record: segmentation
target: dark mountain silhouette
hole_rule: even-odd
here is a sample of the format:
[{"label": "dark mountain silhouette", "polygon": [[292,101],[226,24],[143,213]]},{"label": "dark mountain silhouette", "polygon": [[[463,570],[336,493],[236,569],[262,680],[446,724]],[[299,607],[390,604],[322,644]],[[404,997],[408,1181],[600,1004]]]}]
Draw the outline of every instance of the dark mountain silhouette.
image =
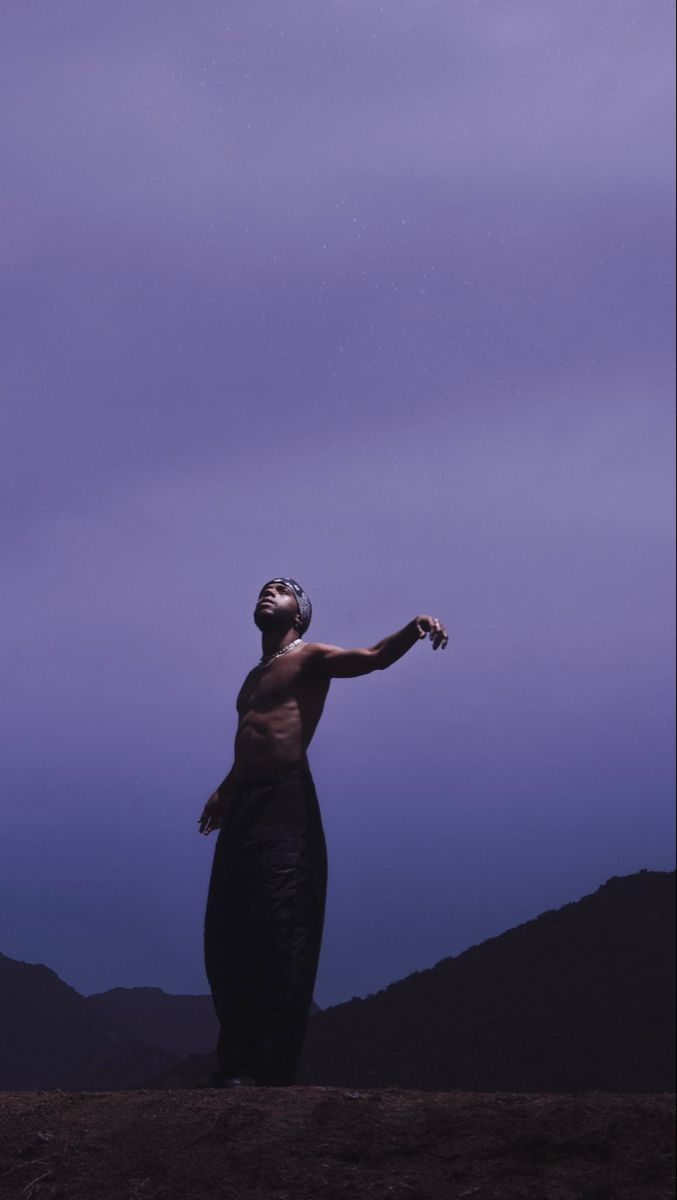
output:
[{"label": "dark mountain silhouette", "polygon": [[643,871],[633,875],[612,878],[593,894],[537,918],[403,980],[364,1000],[356,999],[322,1012],[309,1028],[299,1082],[356,1087],[404,1086],[425,1089],[446,1089],[568,1092],[588,1090],[651,1092],[675,1090],[675,873]]},{"label": "dark mountain silhouette", "polygon": [[28,964],[0,955],[0,1086],[1,1090],[24,1089],[108,1089],[129,1087],[150,1074],[167,1068],[178,1059],[175,1053],[126,1035],[113,1024],[101,1021],[88,1000],[66,984],[47,966]]},{"label": "dark mountain silhouette", "polygon": [[[355,1087],[403,1086],[423,1089],[489,1091],[674,1091],[675,1007],[675,873],[641,871],[634,875],[611,879],[594,894],[550,912],[401,981],[372,996],[316,1012],[309,1030],[298,1082]],[[109,1090],[139,1086],[193,1087],[206,1082],[214,1056],[202,1052],[215,1041],[216,1025],[209,996],[171,996],[155,988],[119,988],[84,998],[45,966],[32,966],[0,955],[0,1089]]]},{"label": "dark mountain silhouette", "polygon": [[[183,1059],[191,1055],[203,1055],[209,1053],[216,1044],[219,1028],[210,995],[170,994],[158,988],[145,987],[127,988],[120,987],[86,997],[86,1003],[100,1022],[115,1029],[119,1035],[131,1039],[139,1039],[152,1045],[158,1045]],[[319,1012],[319,1007],[313,1001],[311,1014]]]},{"label": "dark mountain silhouette", "polygon": [[23,963],[0,954],[0,1090],[27,1089],[107,1090],[135,1087],[156,1073],[163,1073],[192,1055],[201,1063],[203,1057],[217,1042],[218,1026],[210,995],[170,995],[158,988],[115,988],[86,998],[61,980],[55,972],[45,966]]},{"label": "dark mountain silhouette", "polygon": [[[359,1088],[398,1086],[429,1090],[572,1092],[578,1091],[651,1092],[675,1091],[675,872],[642,871],[630,876],[612,878],[591,895],[540,916],[362,1000],[356,999],[320,1012],[309,1027],[297,1083]],[[206,1083],[216,1057],[195,1055],[146,1080],[144,1087],[191,1088]]]},{"label": "dark mountain silhouette", "polygon": [[218,1024],[210,995],[179,995],[169,994],[158,988],[145,987],[127,988],[119,987],[87,997],[84,1002],[100,1022],[117,1030],[120,1035],[158,1045],[182,1058],[196,1052],[206,1054],[215,1046],[218,1035]]}]

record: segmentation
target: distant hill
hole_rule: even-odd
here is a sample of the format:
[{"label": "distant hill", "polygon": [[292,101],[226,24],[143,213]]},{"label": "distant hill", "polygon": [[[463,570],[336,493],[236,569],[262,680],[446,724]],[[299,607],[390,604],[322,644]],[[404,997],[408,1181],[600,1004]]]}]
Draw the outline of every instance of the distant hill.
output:
[{"label": "distant hill", "polygon": [[[394,984],[372,996],[318,1011],[310,1025],[298,1082],[353,1087],[401,1086],[437,1090],[569,1092],[580,1091],[662,1092],[675,1089],[675,873],[645,871],[611,879],[590,896],[550,912]],[[119,988],[84,998],[46,967],[29,965],[0,955],[0,1089],[111,1090],[138,1086],[193,1087],[206,1082],[214,1056],[204,1051],[215,1043],[217,1028],[209,996],[171,996],[156,988]]]},{"label": "distant hill", "polygon": [[47,966],[26,964],[0,954],[0,1090],[14,1090],[60,1088],[77,1090],[127,1088],[152,1073],[169,1068],[178,1059],[175,1053],[127,1035],[112,1022],[101,1020],[87,999],[66,984]]},{"label": "distant hill", "polygon": [[426,1089],[447,1089],[569,1092],[588,1090],[655,1092],[675,1090],[675,873],[643,871],[633,875],[612,878],[593,894],[549,912],[372,995],[327,1009],[310,1026],[298,1082],[357,1087],[405,1086]]},{"label": "distant hill", "polygon": [[100,1022],[114,1028],[129,1039],[140,1039],[151,1044],[158,1045],[182,1058],[196,1052],[206,1054],[215,1046],[218,1035],[218,1021],[209,995],[179,995],[169,994],[158,988],[145,987],[127,988],[119,987],[84,998],[86,1005]]},{"label": "distant hill", "polygon": [[199,1064],[217,1042],[218,1024],[209,995],[171,995],[158,988],[115,988],[86,998],[61,980],[54,971],[45,966],[24,963],[0,954],[0,1091],[60,1088],[67,1090],[111,1090],[137,1086],[158,1073],[163,1075],[192,1056]]},{"label": "distant hill", "polygon": [[[115,1028],[118,1033],[128,1039],[139,1039],[153,1045],[158,1045],[183,1059],[191,1055],[204,1055],[212,1051],[218,1038],[219,1026],[210,995],[170,994],[158,988],[145,987],[127,988],[120,987],[86,997],[84,1001],[100,1022]],[[319,1008],[313,1001],[311,1014],[319,1012]]]}]

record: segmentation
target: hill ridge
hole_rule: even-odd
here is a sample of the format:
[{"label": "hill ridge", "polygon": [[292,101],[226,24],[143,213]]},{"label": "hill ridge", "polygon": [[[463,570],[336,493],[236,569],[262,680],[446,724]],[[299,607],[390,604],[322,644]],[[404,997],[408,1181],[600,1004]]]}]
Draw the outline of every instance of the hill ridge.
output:
[{"label": "hill ridge", "polygon": [[424,970],[413,973],[368,997],[351,999],[320,1014],[308,1032],[300,1080],[343,1086],[459,1087],[474,1090],[574,1091],[592,1089],[651,1091],[674,1090],[674,1002],[675,872],[644,871],[610,878],[593,893],[544,913]]},{"label": "hill ridge", "polygon": [[[368,995],[349,999],[316,1014],[309,1028],[298,1082],[342,1086],[400,1086],[433,1089],[569,1091],[573,1090],[662,1091],[674,1089],[674,873],[644,869],[628,876],[613,875],[593,892],[542,913]],[[44,964],[27,964],[0,953],[0,1089],[59,1087],[65,1088],[184,1087],[204,1083],[211,1069],[217,1026],[209,995],[171,994],[158,987],[113,988],[84,997]]]}]

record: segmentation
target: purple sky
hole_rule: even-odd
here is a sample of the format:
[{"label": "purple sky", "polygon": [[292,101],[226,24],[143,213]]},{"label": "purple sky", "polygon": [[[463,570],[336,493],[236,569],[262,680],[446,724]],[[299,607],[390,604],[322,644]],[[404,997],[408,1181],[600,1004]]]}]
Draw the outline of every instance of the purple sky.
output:
[{"label": "purple sky", "polygon": [[385,675],[335,683],[311,755],[330,851],[330,895],[317,998],[322,1005],[367,992],[595,888],[612,874],[673,866],[673,233],[672,2],[548,0],[387,0],[193,0],[35,0],[4,6],[0,18],[3,159],[2,228],[3,738],[5,748],[0,897],[0,952],[50,965],[82,992],[147,983],[175,991],[205,991],[200,928],[214,842],[196,834],[201,805],[230,766],[236,689],[260,652],[250,613],[261,582],[278,573],[298,577],[314,601],[313,636],[342,645],[369,645],[423,611],[442,617],[453,636],[444,656],[421,644]]}]

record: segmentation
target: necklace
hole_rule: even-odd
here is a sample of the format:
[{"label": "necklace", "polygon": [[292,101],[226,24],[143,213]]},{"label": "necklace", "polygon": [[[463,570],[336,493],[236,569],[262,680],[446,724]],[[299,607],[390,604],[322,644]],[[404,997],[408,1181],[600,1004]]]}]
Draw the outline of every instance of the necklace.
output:
[{"label": "necklace", "polygon": [[270,655],[261,657],[258,666],[260,667],[269,665],[272,661],[292,650],[303,643],[301,638],[297,638],[286,646]]}]

